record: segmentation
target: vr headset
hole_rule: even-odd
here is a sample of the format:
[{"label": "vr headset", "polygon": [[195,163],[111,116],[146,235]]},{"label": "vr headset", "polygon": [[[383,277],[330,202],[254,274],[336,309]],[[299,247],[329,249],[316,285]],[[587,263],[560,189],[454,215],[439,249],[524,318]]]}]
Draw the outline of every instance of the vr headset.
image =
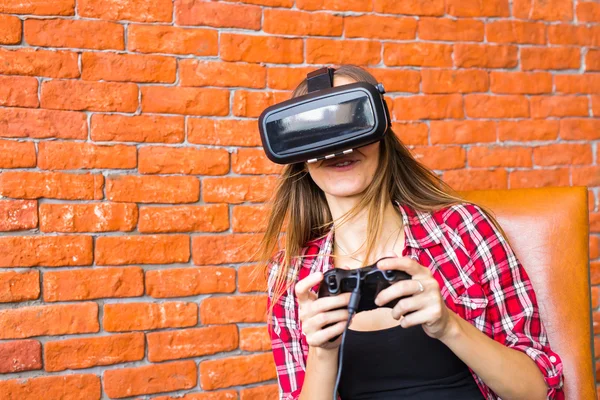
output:
[{"label": "vr headset", "polygon": [[291,164],[301,162],[314,162],[349,153],[355,149],[381,140],[391,125],[390,114],[383,96],[385,91],[381,82],[377,86],[364,82],[360,82],[333,87],[333,68],[325,67],[307,74],[308,94],[270,106],[263,111],[259,118],[259,129],[264,151],[270,160],[279,164]]}]

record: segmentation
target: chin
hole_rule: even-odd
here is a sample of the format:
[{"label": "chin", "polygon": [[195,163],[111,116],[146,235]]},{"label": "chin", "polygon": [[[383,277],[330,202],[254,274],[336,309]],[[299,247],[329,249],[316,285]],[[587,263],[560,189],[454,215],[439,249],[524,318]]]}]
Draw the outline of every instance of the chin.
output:
[{"label": "chin", "polygon": [[365,185],[355,185],[351,184],[345,185],[339,184],[334,187],[326,188],[325,193],[331,196],[338,197],[351,197],[356,196],[362,193],[366,190],[367,186]]}]

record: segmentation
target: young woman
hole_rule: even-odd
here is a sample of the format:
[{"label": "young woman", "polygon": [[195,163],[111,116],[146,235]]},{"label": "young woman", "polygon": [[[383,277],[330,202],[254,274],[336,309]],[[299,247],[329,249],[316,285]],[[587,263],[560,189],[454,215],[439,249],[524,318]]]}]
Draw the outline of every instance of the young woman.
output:
[{"label": "young woman", "polygon": [[[406,295],[393,309],[383,307],[359,313],[353,317],[346,337],[339,393],[342,399],[560,399],[564,399],[561,359],[551,349],[541,320],[531,282],[494,217],[481,206],[464,201],[436,175],[418,162],[390,129],[382,141],[356,149],[352,153],[319,162],[286,165],[281,175],[261,249],[264,260],[268,260],[269,328],[277,371],[281,399],[331,400],[335,384],[341,338],[329,341],[342,334],[347,323],[349,294],[317,299],[316,291],[325,271],[335,267],[351,269],[369,265],[384,257],[377,265],[381,269],[406,271],[413,279],[398,282],[381,292],[376,300],[378,306]],[[377,81],[366,70],[353,66],[342,66],[334,73],[334,86],[363,81],[376,85]],[[293,92],[293,97],[308,93],[305,79]],[[284,249],[275,251],[285,222]]]}]

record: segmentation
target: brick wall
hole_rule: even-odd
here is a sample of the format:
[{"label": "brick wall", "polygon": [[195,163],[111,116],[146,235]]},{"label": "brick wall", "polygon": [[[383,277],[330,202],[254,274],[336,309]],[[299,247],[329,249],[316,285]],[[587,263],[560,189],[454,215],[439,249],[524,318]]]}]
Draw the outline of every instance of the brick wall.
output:
[{"label": "brick wall", "polygon": [[[577,185],[589,186],[590,242],[594,308],[599,306],[600,253],[600,2],[576,0],[249,0],[241,1],[155,0],[0,0],[0,323],[0,399],[168,399],[188,393],[186,400],[258,399],[275,398],[275,376],[264,324],[264,282],[252,280],[253,260],[246,262],[266,211],[261,205],[270,195],[279,167],[267,161],[260,148],[256,118],[264,107],[284,99],[307,71],[324,64],[354,63],[367,66],[386,86],[397,133],[420,160],[458,190]],[[600,312],[594,313],[595,331],[600,334]]]}]

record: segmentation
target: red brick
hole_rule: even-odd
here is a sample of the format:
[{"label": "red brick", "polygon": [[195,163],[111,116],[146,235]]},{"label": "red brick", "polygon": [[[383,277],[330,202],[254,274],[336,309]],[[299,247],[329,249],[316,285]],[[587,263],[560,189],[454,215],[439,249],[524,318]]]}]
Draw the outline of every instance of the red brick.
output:
[{"label": "red brick", "polygon": [[308,38],[306,44],[306,62],[313,64],[346,64],[351,63],[357,65],[372,65],[379,64],[381,57],[381,45],[378,41],[360,40],[339,40]]},{"label": "red brick", "polygon": [[423,40],[465,41],[482,41],[484,37],[484,24],[482,21],[462,19],[457,20],[445,18],[421,18],[419,21],[419,38]]},{"label": "red brick", "polygon": [[497,168],[493,169],[465,169],[445,171],[442,176],[443,180],[456,190],[462,191],[494,189],[507,189],[507,173],[505,169],[501,168]]},{"label": "red brick", "polygon": [[37,79],[33,77],[11,76],[0,76],[0,106],[27,107],[32,107],[34,108],[39,106],[38,93],[38,83]]},{"label": "red brick", "polygon": [[373,6],[371,0],[296,0],[296,7],[300,9],[313,11],[316,10],[341,11],[371,11]]},{"label": "red brick", "polygon": [[498,126],[498,140],[502,142],[505,141],[548,141],[558,139],[559,123],[555,120],[522,120],[520,121],[499,121]]},{"label": "red brick", "polygon": [[22,31],[22,24],[20,19],[14,16],[6,15],[0,15],[0,44],[6,45],[17,44],[21,43]]},{"label": "red brick", "polygon": [[462,96],[458,95],[424,95],[418,96],[397,97],[394,102],[394,110],[393,114],[395,119],[400,120],[440,119],[460,119],[464,117],[463,110],[463,103]]},{"label": "red brick", "polygon": [[414,18],[402,18],[385,16],[365,15],[359,16],[345,16],[344,21],[345,38],[373,38],[397,40],[405,40],[416,38],[417,22]]},{"label": "red brick", "polygon": [[431,69],[424,69],[421,71],[422,81],[422,89],[423,93],[454,93],[487,92],[490,84],[489,79],[488,72],[480,70],[453,70]]},{"label": "red brick", "polygon": [[143,333],[130,333],[126,334],[111,335],[99,337],[77,338],[59,341],[52,341],[44,343],[44,366],[46,371],[52,372],[63,371],[69,369],[79,369],[88,368],[96,366],[108,365],[141,360],[144,358],[144,350],[145,346]]},{"label": "red brick", "polygon": [[97,145],[89,143],[75,142],[40,142],[38,145],[38,167],[42,169],[55,170],[98,169],[131,169],[137,167],[136,150],[135,146],[120,145]]},{"label": "red brick", "polygon": [[[250,117],[257,118],[266,107],[281,102],[290,98],[289,93],[285,92],[270,92],[254,91],[236,90],[233,99],[233,113],[235,116]],[[254,129],[258,135],[258,124],[253,120],[252,128]]]},{"label": "red brick", "polygon": [[600,233],[600,213],[590,213],[589,217],[590,223],[590,232],[596,233]]},{"label": "red brick", "polygon": [[171,301],[173,302],[149,303],[118,303],[104,304],[103,311],[104,312],[102,324],[105,331],[110,332],[127,331],[150,330],[169,328],[175,328],[195,326],[197,324],[198,312],[198,308],[196,304],[192,302]]},{"label": "red brick", "polygon": [[591,97],[590,95],[592,106],[592,113],[594,117],[596,117],[600,116],[600,95],[592,95]]},{"label": "red brick", "polygon": [[[271,7],[285,7],[289,8],[293,6],[295,0],[225,0],[227,1],[240,2],[250,4],[263,5]],[[163,400],[165,399],[160,399]],[[189,399],[184,399],[187,400]]]},{"label": "red brick", "polygon": [[143,22],[172,22],[173,4],[171,0],[99,0],[78,0],[77,5],[77,12],[79,16],[91,18],[95,18],[107,20],[125,20]]},{"label": "red brick", "polygon": [[439,144],[463,144],[487,142],[496,142],[496,123],[492,121],[481,121],[465,120],[463,121],[431,121],[430,126],[431,132],[430,137],[432,145]]},{"label": "red brick", "polygon": [[570,186],[569,179],[569,168],[552,168],[550,169],[520,170],[515,170],[510,173],[509,180],[511,189],[526,188],[557,187],[555,186]]},{"label": "red brick", "polygon": [[465,151],[462,147],[456,146],[424,146],[411,149],[413,156],[429,169],[434,170],[456,169],[465,167],[466,157]]},{"label": "red brick", "polygon": [[87,122],[85,113],[33,109],[7,108],[0,108],[0,137],[16,137],[45,138],[82,139],[87,139]]},{"label": "red brick", "polygon": [[513,16],[519,19],[541,20],[550,21],[573,21],[573,0],[514,0],[513,5]]},{"label": "red brick", "polygon": [[51,399],[74,400],[78,399],[95,400],[100,400],[101,396],[101,388],[100,377],[93,374],[69,374],[65,375],[49,376],[24,379],[22,378],[0,381],[0,397],[8,399],[30,400],[41,399]]},{"label": "red brick", "polygon": [[383,83],[387,92],[401,92],[418,93],[420,89],[421,74],[417,71],[409,70],[399,70],[384,68],[369,68],[367,69],[378,81]]},{"label": "red brick", "polygon": [[232,155],[232,170],[237,174],[276,174],[281,172],[283,166],[271,162],[266,156],[263,149],[239,149],[234,153]]},{"label": "red brick", "polygon": [[385,65],[390,66],[414,66],[437,67],[452,67],[452,46],[445,44],[423,43],[385,43],[383,55]]},{"label": "red brick", "polygon": [[534,148],[533,157],[535,164],[543,166],[583,164],[592,164],[592,153],[590,144],[573,144],[561,143],[539,146]]},{"label": "red brick", "polygon": [[184,117],[176,116],[176,117],[152,115],[144,115],[130,116],[102,114],[93,114],[91,118],[91,138],[95,141],[145,142],[152,143],[160,142],[167,143],[179,143],[183,142],[185,134],[185,126]]},{"label": "red brick", "polygon": [[521,62],[523,70],[534,70],[538,69],[547,70],[576,69],[580,68],[580,48],[562,48],[558,47],[548,48],[540,48],[530,47],[530,48],[521,48]]},{"label": "red brick", "polygon": [[229,229],[228,208],[227,204],[214,204],[216,205],[192,206],[154,207],[142,207],[140,210],[140,220],[138,230],[144,233],[179,232],[221,232]]},{"label": "red brick", "polygon": [[236,276],[235,269],[231,268],[204,266],[200,267],[171,268],[160,270],[151,270],[146,272],[146,286],[147,294],[152,297],[157,298],[182,297],[213,293],[231,293],[235,291],[236,287]]},{"label": "red brick", "polygon": [[190,255],[189,237],[186,235],[136,235],[132,236],[109,236],[97,237],[95,245],[95,260],[97,265],[106,265],[147,264],[161,264],[183,262],[188,262]]},{"label": "red brick", "polygon": [[41,90],[41,106],[45,108],[71,110],[134,112],[138,106],[138,89],[137,85],[130,83],[95,82],[71,80],[52,80],[43,82]]},{"label": "red brick", "polygon": [[182,86],[213,86],[236,87],[264,88],[266,83],[266,68],[260,65],[243,63],[230,63],[207,61],[201,61],[193,59],[184,59],[179,61],[180,75],[180,80],[179,84]]},{"label": "red brick", "polygon": [[503,72],[493,71],[490,73],[491,91],[495,93],[506,94],[539,94],[552,92],[552,74],[544,72],[535,73],[519,72]]},{"label": "red brick", "polygon": [[221,116],[229,114],[229,90],[206,88],[176,87],[146,86],[142,88],[142,112],[155,113],[168,113],[198,115],[219,115]]},{"label": "red brick", "polygon": [[195,265],[223,264],[228,263],[248,262],[257,260],[256,248],[259,238],[259,234],[235,234],[233,235],[206,235],[196,236],[192,238],[192,257]]},{"label": "red brick", "polygon": [[220,56],[223,61],[240,61],[260,63],[280,63],[287,64],[302,63],[304,59],[303,55],[304,51],[303,39],[297,38],[289,38],[270,36],[253,36],[230,33],[222,33],[220,37]]},{"label": "red brick", "polygon": [[144,292],[144,281],[143,270],[139,267],[128,267],[124,268],[107,268],[79,269],[45,272],[43,278],[44,301],[48,302],[61,301],[88,300],[103,298],[118,298],[142,296]]},{"label": "red brick", "polygon": [[156,82],[171,83],[175,82],[176,76],[176,59],[171,57],[139,55],[107,53],[103,52],[99,53],[85,52],[82,55],[82,79],[87,80],[121,81],[124,82]]},{"label": "red brick", "polygon": [[90,333],[99,333],[98,316],[98,304],[91,302],[67,304],[34,306],[0,310],[0,324],[3,328],[0,332],[0,339],[25,338],[35,336],[58,335]]},{"label": "red brick", "polygon": [[600,4],[593,2],[583,2],[579,1],[577,5],[577,18],[579,22],[600,22]]},{"label": "red brick", "polygon": [[229,172],[229,153],[226,149],[179,147],[148,146],[139,149],[139,162],[138,169],[140,173],[151,174],[183,174],[206,175],[223,175]]},{"label": "red brick", "polygon": [[192,25],[259,30],[261,27],[261,19],[262,15],[260,7],[252,5],[242,5],[238,4],[210,2],[198,0],[175,0],[175,20],[178,25]]},{"label": "red brick", "polygon": [[[488,42],[505,43],[534,44],[546,44],[546,28],[544,24],[540,23],[521,21],[498,20],[496,21],[489,21],[486,25],[486,35]],[[522,50],[530,50],[535,48],[522,48]]]},{"label": "red brick", "polygon": [[530,147],[508,146],[473,146],[468,149],[468,158],[469,166],[474,168],[481,167],[525,167],[532,168],[532,150]]},{"label": "red brick", "polygon": [[[2,356],[0,359],[0,373],[4,374],[32,370],[40,370],[42,367],[41,344],[38,340],[25,340],[5,342],[0,343],[0,353]],[[2,389],[0,385],[0,393]]]},{"label": "red brick", "polygon": [[380,13],[401,14],[415,15],[432,16],[440,16],[444,14],[444,0],[406,0],[402,1],[390,0],[375,0],[375,6],[374,4],[375,11]]},{"label": "red brick", "polygon": [[[590,259],[600,258],[600,237],[598,236],[590,235],[589,244],[589,251]],[[591,268],[593,273],[592,277],[596,277],[596,272],[600,266],[600,263],[592,263],[591,267],[595,266],[597,268]],[[592,279],[591,284],[595,285],[600,283],[599,279]]]},{"label": "red brick", "polygon": [[586,67],[586,71],[594,71],[599,72],[600,70],[600,50],[594,49],[589,49],[586,55],[586,59],[585,61]]},{"label": "red brick", "polygon": [[454,46],[454,58],[456,66],[466,68],[472,67],[491,68],[512,68],[517,66],[518,62],[518,49],[516,46],[504,45],[484,45],[459,43]]},{"label": "red brick", "polygon": [[[188,126],[188,139],[189,143],[224,146],[260,146],[261,142],[259,134],[257,122],[254,120],[220,120],[196,118],[189,118],[187,122]],[[248,96],[237,95],[238,91],[234,97],[234,108],[236,99],[242,98],[242,100],[238,100],[238,108],[245,112],[254,112],[253,105],[249,102]]]},{"label": "red brick", "polygon": [[145,53],[160,53],[205,56],[214,56],[218,54],[218,31],[207,29],[192,29],[169,26],[149,25],[129,25],[128,28],[127,46],[129,51]]},{"label": "red brick", "polygon": [[233,207],[232,220],[232,226],[233,232],[262,232],[266,229],[266,225],[269,209],[262,205],[239,205]]},{"label": "red brick", "polygon": [[263,202],[269,199],[275,186],[276,178],[272,176],[261,176],[257,177],[234,177],[212,178],[205,178],[203,181],[203,190],[202,197],[204,202],[223,202],[235,204],[245,202]]},{"label": "red brick", "polygon": [[200,317],[203,324],[223,324],[239,322],[265,322],[266,318],[266,310],[267,300],[266,295],[259,295],[253,296],[249,295],[245,296],[235,295],[237,296],[213,297],[203,299],[200,305]]},{"label": "red brick", "polygon": [[54,204],[48,203],[40,204],[39,212],[40,216],[40,231],[45,232],[65,232],[69,233],[80,232],[133,231],[137,223],[138,215],[136,204],[99,202],[98,203],[82,204]]},{"label": "red brick", "polygon": [[239,267],[238,272],[238,289],[241,293],[256,292],[267,292],[267,277],[265,272],[263,268],[257,265],[244,265]]},{"label": "red brick", "polygon": [[53,15],[74,15],[75,0],[37,1],[18,2],[10,0],[2,0],[0,3],[0,13],[15,14]]},{"label": "red brick", "polygon": [[221,352],[231,351],[237,349],[239,340],[238,335],[238,330],[236,325],[228,325],[224,326],[215,326],[192,329],[147,333],[148,345],[148,360],[152,362],[158,362],[169,360],[210,355]]},{"label": "red brick", "polygon": [[103,175],[97,174],[70,174],[54,172],[5,171],[0,174],[0,195],[7,197],[27,199],[33,199],[43,197],[70,200],[87,200],[100,199],[103,197],[102,190],[104,183]]},{"label": "red brick", "polygon": [[[0,140],[0,168],[28,168],[36,166],[36,155],[35,144],[32,142],[20,142],[12,140]],[[0,84],[3,82],[0,78]]]},{"label": "red brick", "polygon": [[559,93],[577,93],[581,94],[590,93],[600,93],[600,74],[587,74],[583,75],[559,75],[555,76],[555,91]]},{"label": "red brick", "polygon": [[297,67],[293,68],[287,67],[269,67],[267,70],[267,86],[272,89],[287,90],[292,90],[304,80],[309,72],[310,72],[316,69],[312,67]]},{"label": "red brick", "polygon": [[524,96],[492,96],[485,94],[473,94],[465,96],[465,110],[467,115],[472,118],[510,118],[529,117],[529,104],[528,99]]},{"label": "red brick", "polygon": [[241,395],[240,400],[258,400],[276,398],[278,395],[278,384],[273,384],[271,385],[261,386],[243,389],[241,391]]},{"label": "red brick", "polygon": [[0,238],[0,267],[22,267],[45,266],[53,267],[60,266],[91,265],[92,261],[92,236],[5,236]]},{"label": "red brick", "polygon": [[[267,9],[264,10],[263,31],[272,34],[307,36],[341,36],[343,29],[343,17],[329,13],[313,12],[308,12],[280,9]],[[364,37],[369,37],[366,33]]]},{"label": "red brick", "polygon": [[12,271],[0,272],[0,303],[14,303],[29,300],[34,300],[38,298],[40,293],[40,273],[36,270],[31,271],[20,272]]},{"label": "red brick", "polygon": [[531,114],[532,118],[563,117],[588,116],[589,111],[588,100],[586,96],[534,96],[530,98],[531,104]]},{"label": "red brick", "polygon": [[424,145],[428,144],[429,129],[426,123],[394,123],[393,130],[397,137],[406,145]]},{"label": "red brick", "polygon": [[186,389],[189,389],[196,386],[198,373],[195,361],[190,360],[176,362],[155,364],[142,366],[131,368],[124,368],[105,371],[103,375],[103,381],[105,393],[111,398],[118,398],[129,397],[135,395],[148,394]]},{"label": "red brick", "polygon": [[[573,186],[586,186],[591,187],[596,186],[600,186],[600,166],[588,166],[584,167],[572,167],[571,172],[572,182]],[[597,258],[590,255],[590,258]],[[590,198],[590,201],[596,199]]]},{"label": "red brick", "polygon": [[600,121],[593,119],[562,119],[560,122],[560,138],[567,140],[575,140],[592,141],[600,139]]},{"label": "red brick", "polygon": [[62,51],[53,51],[29,48],[20,48],[16,49],[0,48],[0,73],[10,75],[17,75],[40,76],[56,78],[75,78],[80,76],[78,64],[78,55],[76,52]]},{"label": "red brick", "polygon": [[262,326],[258,327],[248,327],[240,329],[240,349],[246,351],[252,352],[265,351],[271,350],[271,342],[266,326]]},{"label": "red brick", "polygon": [[276,373],[272,353],[267,352],[260,354],[234,357],[203,361],[200,364],[200,384],[203,390],[211,390],[233,386],[243,385],[276,379]]},{"label": "red brick", "polygon": [[[238,400],[238,396],[237,391],[233,390],[224,390],[220,391],[215,391],[200,393],[187,393],[181,397],[180,395],[170,396],[165,396],[153,397],[153,400]],[[256,0],[243,0],[247,2],[252,1],[258,1]],[[258,0],[261,1],[270,1],[268,0]]]},{"label": "red brick", "polygon": [[104,50],[109,49],[124,50],[124,29],[123,25],[111,22],[90,20],[62,19],[30,19],[25,19],[24,26],[24,38],[27,43],[32,46],[78,48]]},{"label": "red brick", "polygon": [[550,44],[569,45],[579,45],[583,46],[588,45],[593,45],[597,46],[600,41],[600,29],[594,26],[589,27],[583,25],[561,24],[556,24],[548,26],[548,39]]},{"label": "red brick", "polygon": [[188,176],[144,176],[122,175],[114,175],[108,177],[106,185],[106,198],[111,201],[126,202],[153,203],[190,203],[198,201],[200,190],[200,182],[196,177]]},{"label": "red brick", "polygon": [[510,8],[508,0],[483,0],[467,1],[467,2],[459,0],[446,0],[446,12],[451,15],[457,17],[510,17]]}]

